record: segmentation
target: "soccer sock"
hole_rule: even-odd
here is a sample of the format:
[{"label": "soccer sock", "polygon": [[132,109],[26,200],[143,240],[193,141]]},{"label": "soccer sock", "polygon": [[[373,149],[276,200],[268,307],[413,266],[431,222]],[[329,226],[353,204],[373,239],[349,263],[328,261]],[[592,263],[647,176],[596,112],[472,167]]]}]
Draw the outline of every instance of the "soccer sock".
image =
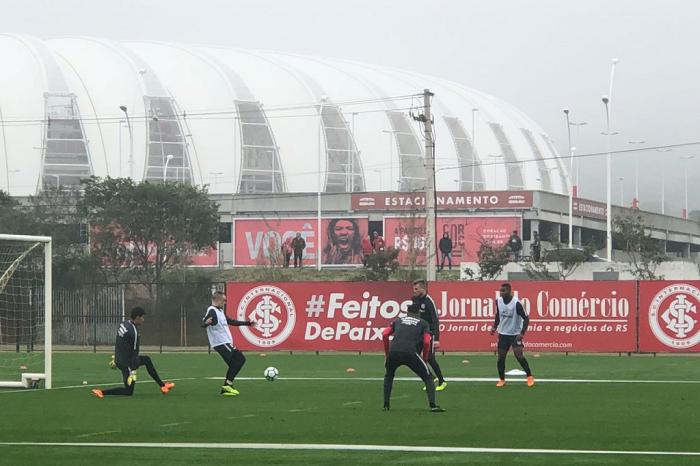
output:
[{"label": "soccer sock", "polygon": [[505,355],[501,356],[500,354],[498,357],[497,363],[497,367],[500,380],[505,380],[505,365],[506,360]]},{"label": "soccer sock", "polygon": [[392,374],[386,373],[384,379],[384,406],[389,406],[390,400],[393,384],[394,375]]},{"label": "soccer sock", "polygon": [[518,361],[528,377],[532,375],[531,372],[529,365],[525,357],[520,357],[522,358],[518,358],[517,357]]},{"label": "soccer sock", "polygon": [[246,360],[244,356],[241,352],[236,350],[231,357],[229,361],[229,368],[226,375],[226,379],[232,382],[245,364]]},{"label": "soccer sock", "polygon": [[143,363],[146,367],[148,373],[155,382],[160,386],[164,386],[164,383],[159,376],[150,358],[148,357],[144,357],[144,359]]},{"label": "soccer sock", "polygon": [[444,379],[439,365],[435,358],[435,354],[432,354],[428,362],[438,380],[439,385],[440,384],[444,383]]},{"label": "soccer sock", "polygon": [[429,403],[429,406],[432,408],[436,406],[435,399],[435,386],[432,377],[428,376],[424,381],[424,382],[426,386],[426,391]]}]

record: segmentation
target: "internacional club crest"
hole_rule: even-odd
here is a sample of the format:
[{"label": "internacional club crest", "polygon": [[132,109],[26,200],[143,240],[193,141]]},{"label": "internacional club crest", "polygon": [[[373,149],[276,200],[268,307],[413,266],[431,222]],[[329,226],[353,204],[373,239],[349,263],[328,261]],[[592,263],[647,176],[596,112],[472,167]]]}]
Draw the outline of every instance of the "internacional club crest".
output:
[{"label": "internacional club crest", "polygon": [[698,322],[698,312],[700,308],[700,290],[692,285],[681,283],[677,283],[668,286],[659,291],[652,300],[649,310],[649,323],[652,331],[658,340],[667,346],[676,349],[684,349],[693,347],[700,342],[700,322]]},{"label": "internacional club crest", "polygon": [[273,347],[285,341],[293,331],[296,320],[296,311],[291,297],[283,290],[277,287],[269,285],[262,285],[249,290],[242,298],[238,306],[237,315],[237,320],[255,320],[259,324],[255,327],[243,326],[239,327],[242,335],[251,343],[259,347]]}]

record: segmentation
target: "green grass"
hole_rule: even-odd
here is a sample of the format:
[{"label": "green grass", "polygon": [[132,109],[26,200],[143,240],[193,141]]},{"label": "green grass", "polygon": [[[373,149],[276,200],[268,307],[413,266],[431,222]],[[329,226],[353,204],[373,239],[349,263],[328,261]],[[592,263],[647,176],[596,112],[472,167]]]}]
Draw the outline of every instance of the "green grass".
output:
[{"label": "green grass", "polygon": [[[700,427],[700,385],[673,383],[540,383],[530,389],[522,383],[511,383],[498,391],[492,382],[452,382],[437,398],[447,413],[431,414],[419,381],[396,381],[390,413],[382,411],[382,381],[358,379],[383,376],[383,357],[376,355],[300,355],[247,353],[248,361],[240,376],[261,378],[236,383],[242,395],[230,398],[218,396],[219,381],[206,378],[223,376],[226,368],[218,356],[199,353],[150,354],[163,379],[180,379],[172,393],[164,397],[142,368],[134,397],[96,399],[82,383],[99,384],[120,382],[118,373],[107,369],[108,354],[56,353],[54,386],[80,386],[58,390],[0,391],[3,421],[0,431],[0,442],[98,442],[315,443],[597,450],[700,451],[696,438]],[[100,464],[209,464],[227,462],[246,464],[453,464],[651,464],[658,462],[689,464],[700,462],[698,457],[558,455],[463,453],[413,453],[381,452],[99,448],[0,446],[0,464],[91,464],[99,454]],[[537,378],[653,380],[700,380],[697,357],[658,357],[530,355],[530,363]],[[495,377],[494,355],[451,355],[438,358],[448,377]],[[261,379],[263,369],[271,364],[281,369],[280,379],[272,383]],[[0,353],[0,366],[14,364],[13,353]],[[289,380],[284,377],[330,377],[342,380]],[[413,375],[403,367],[396,376]],[[350,375],[345,371],[349,366],[357,370]],[[517,365],[509,358],[509,369]]]}]

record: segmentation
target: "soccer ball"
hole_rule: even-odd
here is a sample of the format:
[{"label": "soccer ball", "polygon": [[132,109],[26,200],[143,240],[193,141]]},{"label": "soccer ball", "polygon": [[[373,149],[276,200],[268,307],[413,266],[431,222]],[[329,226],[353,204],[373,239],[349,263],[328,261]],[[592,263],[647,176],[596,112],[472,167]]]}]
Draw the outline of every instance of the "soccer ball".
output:
[{"label": "soccer ball", "polygon": [[264,370],[264,377],[269,381],[274,381],[278,377],[279,373],[278,369],[274,367],[269,367]]}]

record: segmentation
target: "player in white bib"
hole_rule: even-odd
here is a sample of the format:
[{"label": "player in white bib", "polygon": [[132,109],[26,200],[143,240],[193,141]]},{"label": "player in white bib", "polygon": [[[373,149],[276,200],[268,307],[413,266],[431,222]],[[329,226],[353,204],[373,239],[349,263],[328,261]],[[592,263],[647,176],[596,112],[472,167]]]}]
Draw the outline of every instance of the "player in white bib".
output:
[{"label": "player in white bib", "polygon": [[242,352],[235,347],[233,343],[233,338],[228,325],[239,326],[255,326],[257,322],[251,321],[240,321],[227,318],[224,311],[226,301],[226,297],[223,292],[217,291],[212,295],[212,304],[207,310],[202,326],[206,328],[210,347],[217,351],[227,364],[228,368],[225,379],[225,382],[221,389],[220,393],[225,396],[235,396],[239,394],[239,391],[233,387],[233,382],[236,376],[242,368],[246,360]]},{"label": "player in white bib", "polygon": [[514,355],[527,375],[527,386],[532,387],[535,383],[528,363],[523,354],[524,348],[523,339],[528,327],[529,319],[518,299],[512,295],[512,289],[510,283],[503,283],[500,288],[500,296],[497,300],[497,309],[495,315],[495,320],[491,331],[491,335],[498,331],[498,354],[497,367],[499,375],[498,387],[505,387],[505,362],[508,351],[512,346]]}]

